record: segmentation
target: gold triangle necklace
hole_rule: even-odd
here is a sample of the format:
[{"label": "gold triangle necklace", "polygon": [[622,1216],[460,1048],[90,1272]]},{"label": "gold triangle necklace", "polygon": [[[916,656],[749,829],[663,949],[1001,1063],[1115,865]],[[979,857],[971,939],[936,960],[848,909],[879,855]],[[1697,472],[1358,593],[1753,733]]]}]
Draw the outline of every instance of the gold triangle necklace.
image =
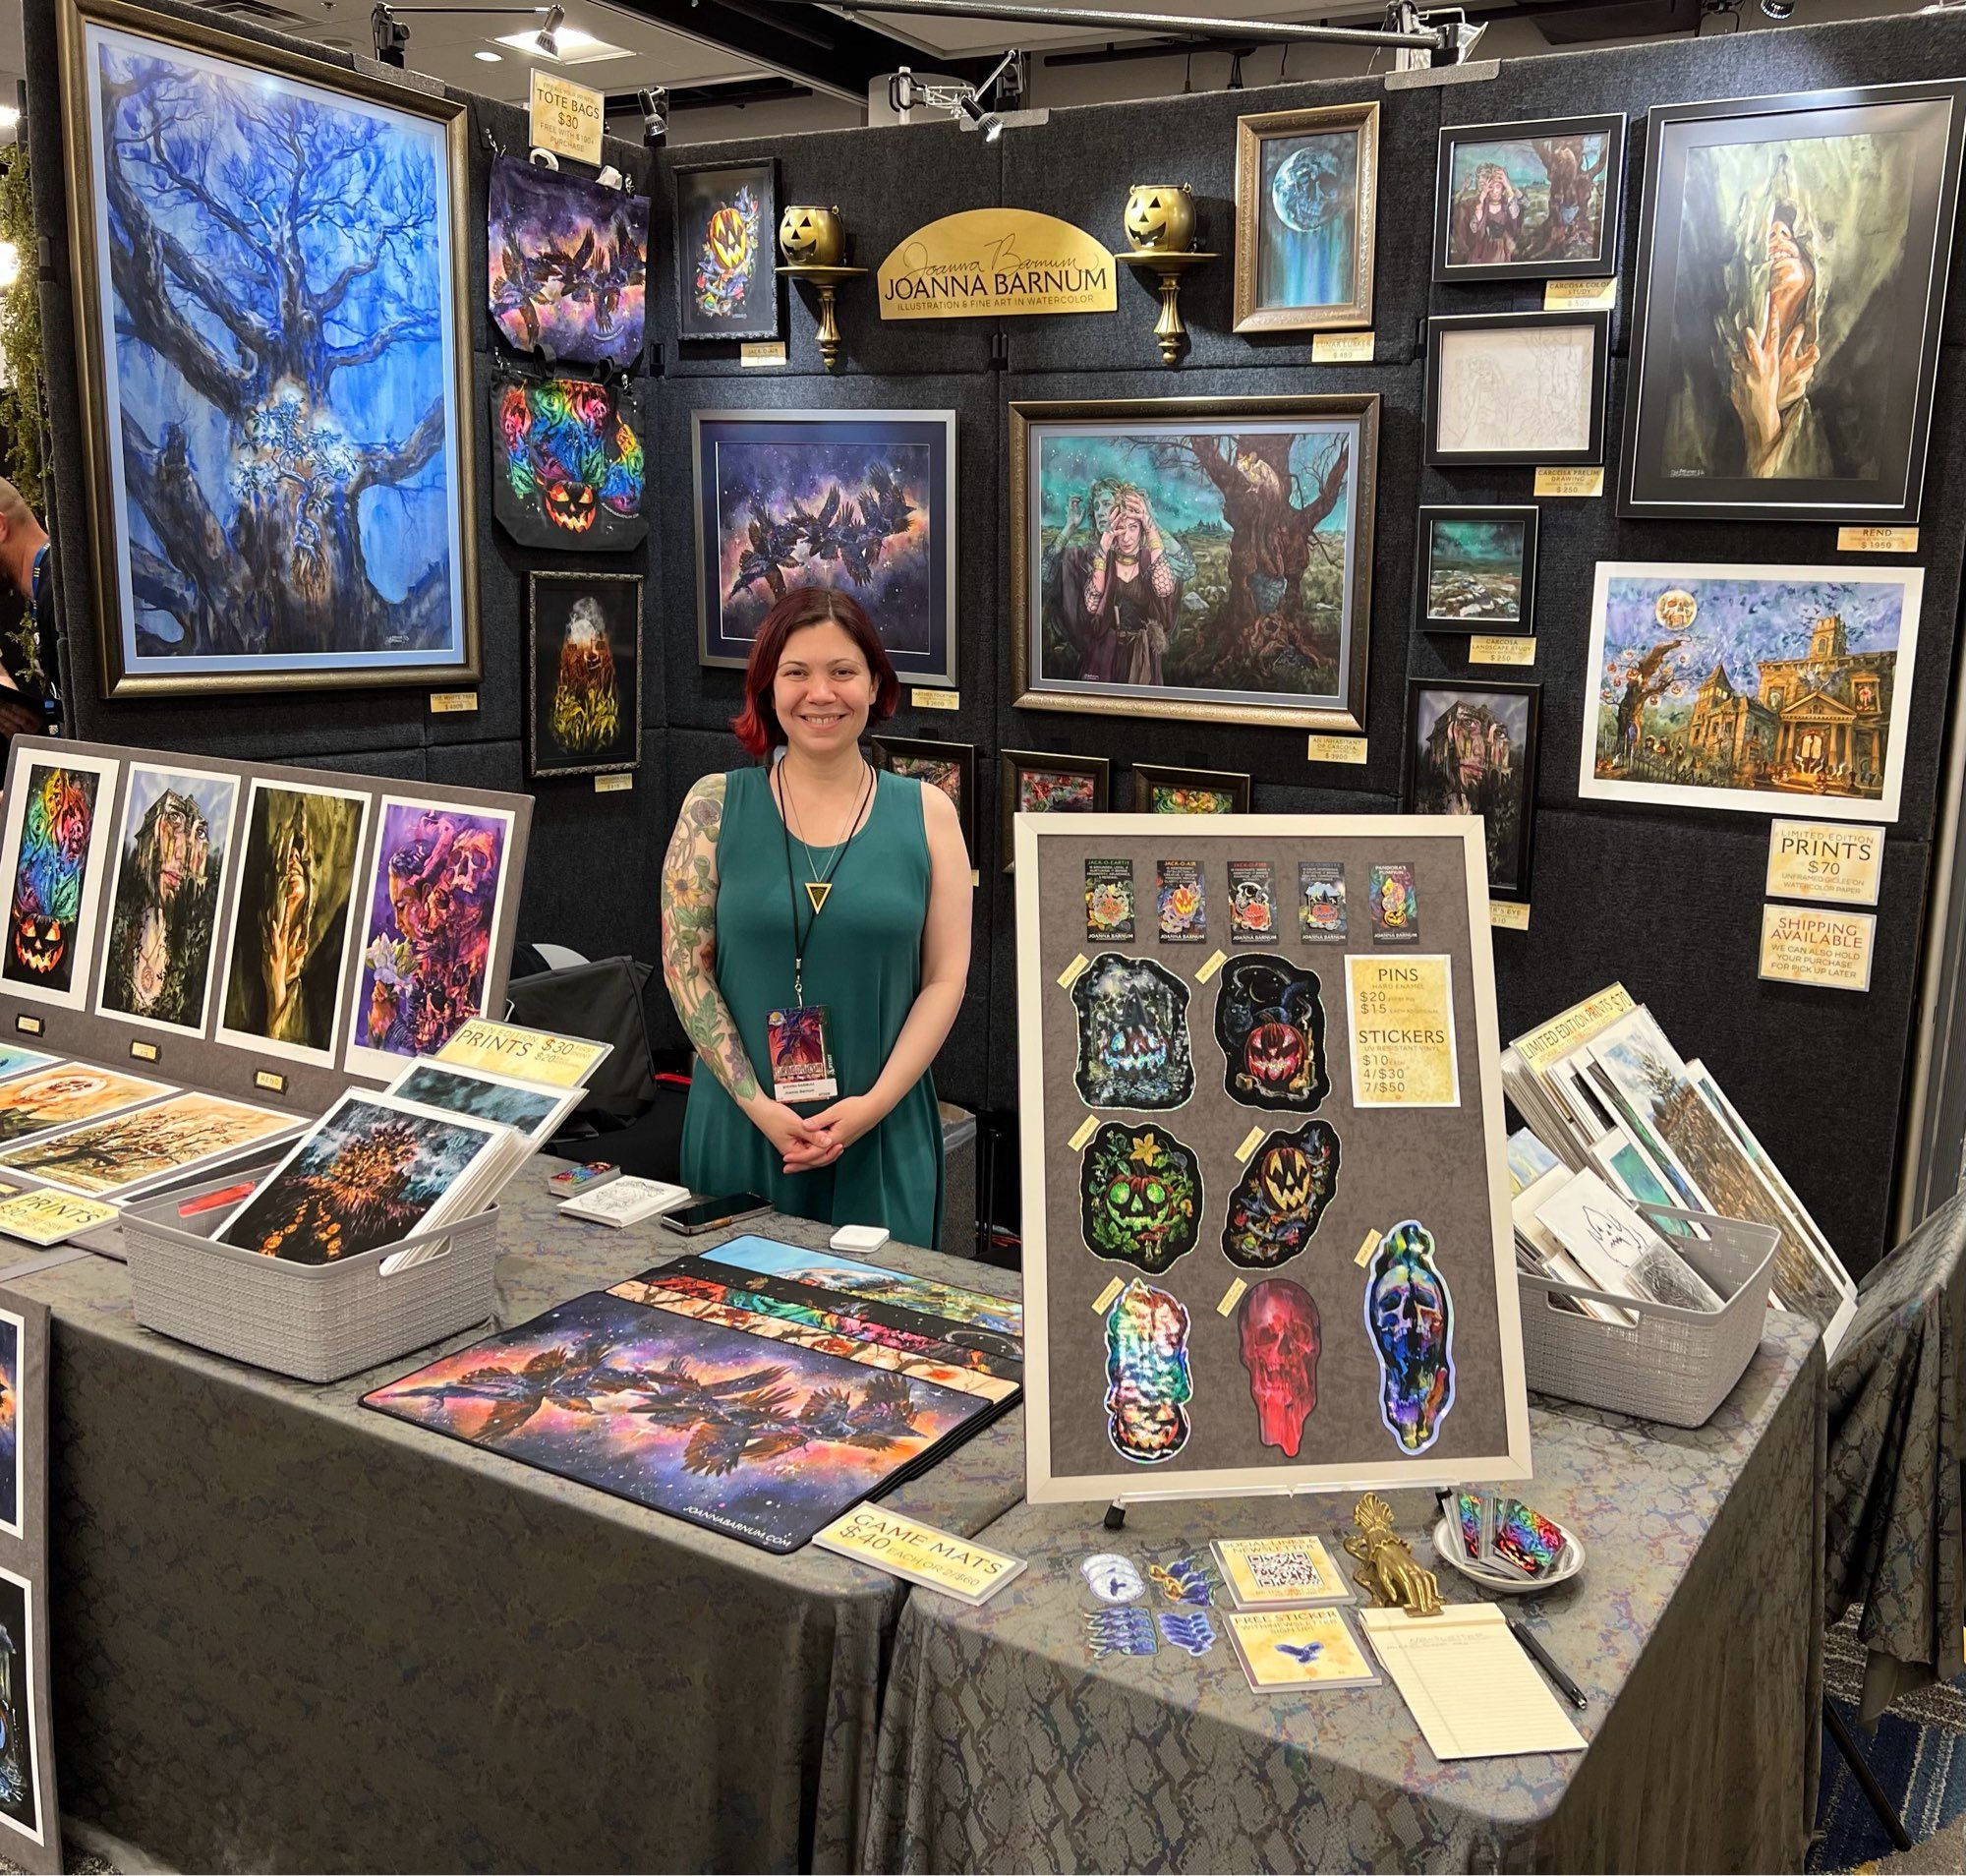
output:
[{"label": "gold triangle necklace", "polygon": [[[862,827],[874,788],[875,776],[872,766],[868,764],[866,781],[844,838],[828,850],[827,863],[812,877],[812,850],[801,831],[798,838],[809,875],[804,887],[815,924],[833,890],[833,877]],[[792,842],[791,823],[798,819],[781,764],[776,775],[781,807],[781,831],[784,837],[788,892],[793,882],[790,847]],[[795,897],[793,901],[793,949],[794,1000],[803,1005],[802,964],[804,951],[812,929],[809,922],[804,938],[798,934]]]}]

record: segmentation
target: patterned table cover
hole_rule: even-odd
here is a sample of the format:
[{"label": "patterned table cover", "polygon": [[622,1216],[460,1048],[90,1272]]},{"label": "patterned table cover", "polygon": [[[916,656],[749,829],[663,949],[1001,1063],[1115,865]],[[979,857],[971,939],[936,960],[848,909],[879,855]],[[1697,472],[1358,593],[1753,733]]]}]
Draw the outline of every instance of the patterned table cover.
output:
[{"label": "patterned table cover", "polygon": [[[1799,1869],[1814,1817],[1820,1735],[1824,1370],[1820,1337],[1804,1319],[1771,1314],[1760,1353],[1710,1423],[1689,1432],[1537,1398],[1532,1409],[1535,1483],[1523,1495],[1583,1537],[1588,1562],[1571,1584],[1514,1604],[1590,1696],[1586,1754],[1440,1763],[1430,1754],[1394,1686],[1264,1695],[1250,1693],[1226,1634],[1202,1660],[1165,1646],[1152,1658],[1089,1658],[1080,1613],[1094,1607],[1076,1568],[1085,1554],[1116,1550],[1142,1566],[1203,1551],[1211,1537],[1320,1532],[1337,1558],[1352,1500],[1320,1497],[1132,1505],[1121,1534],[1101,1529],[1101,1506],[1018,1506],[981,1534],[990,1546],[1028,1558],[1029,1569],[978,1611],[918,1590],[904,1611],[882,1723],[873,1820],[862,1861],[869,1869]],[[1430,1494],[1390,1494],[1409,1536],[1431,1527]],[[1438,1572],[1448,1601],[1474,1600],[1482,1593],[1443,1564]]]},{"label": "patterned table cover", "polygon": [[[211,1357],[136,1326],[123,1265],[89,1257],[14,1282],[53,1308],[52,1640],[64,1807],[180,1868],[840,1869],[850,1867],[866,1827],[883,1664],[904,1597],[900,1583],[813,1548],[781,1557],[359,1407],[360,1394],[486,1332],[482,1327],[345,1381],[318,1388]],[[681,1239],[647,1224],[619,1230],[558,1218],[538,1166],[521,1173],[503,1201],[498,1320],[505,1325],[721,1238]],[[885,1502],[949,1529],[972,1534],[1022,1497],[1021,1413],[1013,1410]],[[895,1245],[879,1260],[979,1289],[1015,1295],[1016,1274]],[[773,1214],[736,1228],[819,1247],[830,1229]]]}]

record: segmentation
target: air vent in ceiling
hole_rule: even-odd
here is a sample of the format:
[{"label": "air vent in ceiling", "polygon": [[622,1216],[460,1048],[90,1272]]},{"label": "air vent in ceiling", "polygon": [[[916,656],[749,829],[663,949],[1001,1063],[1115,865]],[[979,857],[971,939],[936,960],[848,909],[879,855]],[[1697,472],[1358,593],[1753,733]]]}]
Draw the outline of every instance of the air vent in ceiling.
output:
[{"label": "air vent in ceiling", "polygon": [[271,29],[308,36],[318,29],[319,22],[264,0],[204,0],[202,10]]}]

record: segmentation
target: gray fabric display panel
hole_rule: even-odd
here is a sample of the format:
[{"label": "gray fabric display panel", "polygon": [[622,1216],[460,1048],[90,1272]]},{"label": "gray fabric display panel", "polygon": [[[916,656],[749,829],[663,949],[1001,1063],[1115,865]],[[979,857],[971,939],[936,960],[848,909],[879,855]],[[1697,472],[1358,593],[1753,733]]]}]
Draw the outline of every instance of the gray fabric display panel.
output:
[{"label": "gray fabric display panel", "polygon": [[0,1856],[38,1876],[63,1869],[50,1683],[48,1571],[50,1313],[45,1303],[0,1289]]}]

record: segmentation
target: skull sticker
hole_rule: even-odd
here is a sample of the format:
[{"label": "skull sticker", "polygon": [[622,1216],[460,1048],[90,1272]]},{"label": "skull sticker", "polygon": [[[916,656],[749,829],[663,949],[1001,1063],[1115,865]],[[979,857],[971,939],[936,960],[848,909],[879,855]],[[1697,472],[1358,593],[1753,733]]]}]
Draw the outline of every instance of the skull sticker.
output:
[{"label": "skull sticker", "polygon": [[1193,1070],[1187,1026],[1188,987],[1183,979],[1153,962],[1106,951],[1072,982],[1071,993],[1077,1021],[1078,1048],[1074,1083],[1081,1099],[1090,1107],[1161,1110],[1185,1106],[1193,1092]]},{"label": "skull sticker", "polygon": [[1197,1244],[1204,1193],[1196,1154],[1161,1128],[1103,1123],[1083,1153],[1080,1176],[1081,1227],[1085,1244],[1099,1257],[1126,1260],[1148,1274],[1159,1274]]},{"label": "skull sticker", "polygon": [[1409,1455],[1417,1455],[1431,1446],[1454,1400],[1453,1305],[1448,1286],[1436,1266],[1434,1238],[1417,1220],[1406,1220],[1385,1233],[1368,1264],[1364,1304],[1365,1324],[1382,1369],[1381,1413],[1383,1424]]},{"label": "skull sticker", "polygon": [[1272,1269],[1301,1253],[1313,1234],[1336,1189],[1341,1157],[1339,1135],[1327,1122],[1313,1119],[1295,1132],[1273,1132],[1250,1160],[1243,1177],[1231,1196],[1221,1238],[1223,1252],[1232,1263],[1250,1269]]},{"label": "skull sticker", "polygon": [[1251,1106],[1308,1113],[1314,1111],[1330,1090],[1319,979],[1313,972],[1274,954],[1253,954],[1231,963],[1223,971],[1214,1019],[1216,1038],[1225,1055],[1225,1089],[1233,1099]]},{"label": "skull sticker", "polygon": [[1316,1367],[1321,1345],[1319,1316],[1314,1300],[1303,1286],[1288,1279],[1270,1278],[1256,1284],[1243,1298],[1237,1314],[1241,1358],[1248,1376],[1262,1444],[1280,1449],[1292,1460],[1299,1456],[1303,1425],[1316,1406]]},{"label": "skull sticker", "polygon": [[1174,1457],[1185,1446],[1191,1427],[1185,1408],[1193,1392],[1187,1353],[1189,1316],[1174,1296],[1135,1277],[1114,1303],[1105,1321],[1107,1390],[1105,1400],[1111,1443],[1124,1458],[1151,1465]]}]

